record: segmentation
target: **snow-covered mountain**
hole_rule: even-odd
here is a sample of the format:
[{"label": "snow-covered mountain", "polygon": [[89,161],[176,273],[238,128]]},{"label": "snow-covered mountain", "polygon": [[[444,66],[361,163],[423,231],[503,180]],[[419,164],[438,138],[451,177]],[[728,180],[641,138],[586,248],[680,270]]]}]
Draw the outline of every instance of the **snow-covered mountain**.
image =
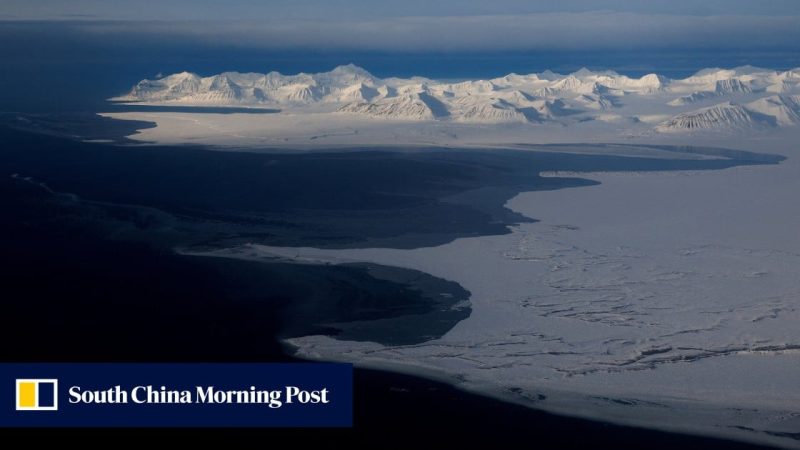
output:
[{"label": "snow-covered mountain", "polygon": [[751,87],[737,78],[725,79],[716,81],[712,90],[698,91],[688,95],[680,97],[668,104],[674,106],[679,106],[698,102],[716,97],[721,97],[738,94],[749,94],[753,92]]},{"label": "snow-covered mountain", "polygon": [[659,125],[657,130],[664,131],[700,130],[707,129],[725,129],[736,128],[740,129],[772,124],[767,118],[751,111],[740,105],[725,102],[717,105],[677,115]]},{"label": "snow-covered mountain", "polygon": [[705,69],[685,79],[674,80],[655,74],[633,78],[610,71],[597,72],[585,69],[565,75],[548,72],[527,75],[511,74],[490,80],[438,81],[420,77],[379,79],[362,68],[349,64],[324,73],[287,75],[271,72],[265,74],[228,72],[207,77],[185,72],[139,82],[125,95],[111,100],[166,105],[271,107],[294,113],[313,112],[402,121],[447,121],[456,123],[519,124],[609,122],[608,117],[619,118],[613,122],[641,124],[640,116],[653,117],[666,114],[673,117],[656,124],[655,130],[661,132],[716,130],[731,130],[767,126],[794,126],[799,124],[800,69],[781,72],[747,66],[733,69]]},{"label": "snow-covered mountain", "polygon": [[660,131],[669,131],[715,129],[741,129],[757,127],[791,126],[800,124],[800,95],[786,96],[770,95],[743,105],[727,102],[680,114],[662,123],[656,128]]},{"label": "snow-covered mountain", "polygon": [[404,94],[380,98],[373,102],[365,101],[360,101],[347,104],[338,109],[339,112],[361,114],[389,119],[412,120],[432,120],[436,118],[432,108],[423,98],[423,93],[407,93]]},{"label": "snow-covered mountain", "polygon": [[756,112],[766,116],[775,118],[776,125],[793,125],[800,124],[800,95],[788,96],[784,96],[772,95],[772,96],[761,98],[744,106],[749,110]]}]

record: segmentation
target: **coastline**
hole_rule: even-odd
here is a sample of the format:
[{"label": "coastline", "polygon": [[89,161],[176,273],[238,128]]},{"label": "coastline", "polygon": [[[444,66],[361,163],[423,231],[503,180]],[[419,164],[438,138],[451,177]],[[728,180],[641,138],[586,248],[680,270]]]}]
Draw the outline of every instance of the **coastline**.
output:
[{"label": "coastline", "polygon": [[[357,373],[362,372],[383,379],[397,379],[417,385],[431,383],[434,389],[448,388],[467,396],[470,402],[496,401],[506,405],[518,415],[521,407],[539,419],[547,417],[547,424],[520,421],[509,425],[540,428],[549,428],[550,435],[539,435],[546,442],[561,445],[573,444],[576,439],[566,433],[581,433],[583,428],[598,428],[601,432],[591,439],[600,448],[641,448],[644,444],[650,448],[673,449],[679,440],[686,448],[710,449],[715,448],[796,448],[780,436],[755,436],[752,430],[733,429],[726,432],[709,433],[708,429],[701,426],[692,429],[684,426],[656,425],[646,420],[604,420],[597,410],[581,410],[580,406],[585,404],[585,396],[571,392],[556,392],[544,389],[530,398],[522,398],[519,392],[503,391],[491,386],[468,386],[458,377],[429,368],[387,361],[381,363],[371,362],[365,364],[354,361],[334,360],[338,362],[353,362]],[[291,356],[300,360],[319,362],[333,360],[328,357],[319,358],[295,353]],[[549,406],[545,399],[571,399],[559,407]],[[395,390],[402,392],[406,389],[401,383]],[[294,347],[284,342],[289,350]],[[583,436],[577,440],[583,441],[587,438]],[[630,437],[633,442],[627,442]]]}]

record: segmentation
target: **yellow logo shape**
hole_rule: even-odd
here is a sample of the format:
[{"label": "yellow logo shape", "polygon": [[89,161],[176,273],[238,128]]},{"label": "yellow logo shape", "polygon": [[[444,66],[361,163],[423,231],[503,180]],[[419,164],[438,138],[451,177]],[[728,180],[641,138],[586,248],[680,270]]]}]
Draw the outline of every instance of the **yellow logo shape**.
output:
[{"label": "yellow logo shape", "polygon": [[53,411],[58,409],[58,379],[16,379],[16,410],[43,411]]}]

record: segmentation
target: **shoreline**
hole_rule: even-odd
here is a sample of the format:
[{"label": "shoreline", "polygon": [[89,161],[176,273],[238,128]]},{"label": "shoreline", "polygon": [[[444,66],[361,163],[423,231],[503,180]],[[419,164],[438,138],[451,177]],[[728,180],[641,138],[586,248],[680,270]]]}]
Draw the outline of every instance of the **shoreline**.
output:
[{"label": "shoreline", "polygon": [[[615,448],[641,448],[644,444],[651,448],[676,448],[668,439],[676,439],[682,441],[686,448],[720,449],[737,448],[781,448],[779,441],[766,443],[764,439],[758,439],[745,432],[733,434],[710,434],[701,430],[690,430],[667,427],[654,427],[639,423],[626,423],[618,421],[604,421],[595,415],[548,409],[529,401],[521,400],[518,395],[489,390],[482,390],[465,387],[464,383],[456,377],[430,369],[386,362],[382,364],[355,364],[355,371],[367,374],[380,380],[399,380],[415,385],[429,385],[436,389],[446,388],[457,392],[471,402],[499,402],[509,409],[514,410],[521,408],[540,418],[547,417],[551,426],[563,427],[565,432],[581,432],[571,427],[598,428],[615,428],[614,432],[607,430],[593,440],[600,449],[609,444],[606,440],[612,441],[622,438],[611,433],[641,434],[646,436],[631,446],[615,444]],[[332,361],[329,359],[317,359],[292,353],[291,357],[306,361]],[[652,438],[667,438],[667,441],[653,442]],[[541,426],[537,424],[524,422],[524,426]],[[407,388],[397,387],[400,392]],[[548,436],[546,440],[552,440],[553,436]],[[570,438],[561,437],[568,442]],[[554,395],[550,393],[541,396]]]}]

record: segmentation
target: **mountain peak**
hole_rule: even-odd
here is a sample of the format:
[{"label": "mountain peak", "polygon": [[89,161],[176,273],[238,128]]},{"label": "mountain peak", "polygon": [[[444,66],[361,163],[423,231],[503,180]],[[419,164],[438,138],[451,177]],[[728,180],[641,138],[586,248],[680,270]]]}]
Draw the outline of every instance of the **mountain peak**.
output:
[{"label": "mountain peak", "polygon": [[157,77],[158,79],[167,80],[178,80],[193,79],[197,79],[201,78],[196,74],[191,72],[185,71],[161,77]]},{"label": "mountain peak", "polygon": [[702,69],[693,74],[690,78],[695,77],[699,77],[706,76],[708,75],[717,73],[726,70],[718,67],[714,67],[712,68],[708,68]]},{"label": "mountain peak", "polygon": [[373,76],[367,70],[363,68],[352,63],[348,63],[350,64],[340,65],[331,70],[331,73],[337,74],[341,74],[358,75],[363,77],[367,77],[371,78]]},{"label": "mountain peak", "polygon": [[569,75],[576,77],[588,77],[601,75],[606,76],[620,76],[617,72],[610,70],[606,70],[594,71],[583,66],[582,68]]},{"label": "mountain peak", "polygon": [[748,75],[756,73],[771,72],[771,70],[766,69],[750,65],[742,65],[744,66],[739,66],[732,69],[732,71],[736,73],[736,75]]},{"label": "mountain peak", "polygon": [[583,76],[592,75],[595,73],[589,69],[585,67],[583,67],[578,70],[572,73],[572,75],[577,76]]}]

